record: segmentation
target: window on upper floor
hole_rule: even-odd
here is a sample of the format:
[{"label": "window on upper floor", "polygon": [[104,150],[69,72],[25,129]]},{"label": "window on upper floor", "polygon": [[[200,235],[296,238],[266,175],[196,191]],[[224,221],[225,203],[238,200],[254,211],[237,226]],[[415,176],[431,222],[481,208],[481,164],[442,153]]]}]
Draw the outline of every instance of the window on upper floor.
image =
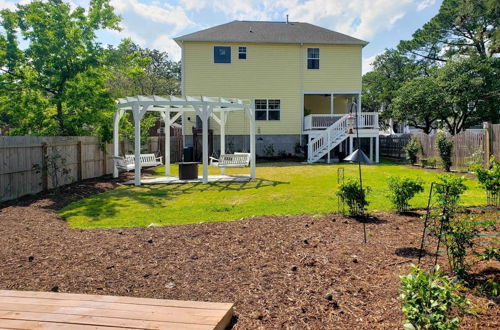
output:
[{"label": "window on upper floor", "polygon": [[280,120],[280,112],[281,108],[280,103],[281,103],[279,99],[255,99],[255,116],[256,120],[267,121]]},{"label": "window on upper floor", "polygon": [[238,49],[238,58],[241,59],[247,59],[247,47],[243,46],[239,46]]},{"label": "window on upper floor", "polygon": [[318,48],[308,48],[307,51],[307,68],[310,69],[319,69],[320,55],[320,49]]},{"label": "window on upper floor", "polygon": [[231,47],[229,46],[215,46],[214,49],[214,63],[231,63]]}]

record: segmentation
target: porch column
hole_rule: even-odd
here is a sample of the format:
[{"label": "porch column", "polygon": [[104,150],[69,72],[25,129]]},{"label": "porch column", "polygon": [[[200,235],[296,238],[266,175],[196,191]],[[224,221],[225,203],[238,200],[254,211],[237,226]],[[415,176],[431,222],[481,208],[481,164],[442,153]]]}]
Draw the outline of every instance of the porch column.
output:
[{"label": "porch column", "polygon": [[334,112],[334,95],[332,92],[330,95],[330,114],[333,114]]},{"label": "porch column", "polygon": [[373,137],[371,137],[369,138],[370,142],[370,154],[369,154],[370,156],[369,157],[372,162],[373,162]]},{"label": "porch column", "polygon": [[379,135],[377,135],[376,138],[376,142],[375,151],[376,149],[375,158],[375,162],[378,163],[379,163]]},{"label": "porch column", "polygon": [[[221,111],[220,114],[220,156],[224,155],[225,153],[225,129],[226,117],[227,113],[225,111]],[[222,176],[225,172],[225,170],[224,168],[220,168],[220,172]]]},{"label": "porch column", "polygon": [[353,150],[353,138],[351,135],[349,138],[349,155],[352,154]]}]

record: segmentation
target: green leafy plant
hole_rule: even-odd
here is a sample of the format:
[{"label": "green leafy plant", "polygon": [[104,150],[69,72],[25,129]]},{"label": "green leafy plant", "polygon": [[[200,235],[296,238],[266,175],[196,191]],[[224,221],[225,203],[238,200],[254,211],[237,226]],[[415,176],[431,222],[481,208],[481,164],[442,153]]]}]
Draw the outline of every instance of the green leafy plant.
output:
[{"label": "green leafy plant", "polygon": [[371,191],[371,187],[363,187],[362,189],[360,182],[352,179],[348,179],[345,183],[341,184],[337,193],[337,194],[343,201],[347,203],[349,215],[354,216],[359,216],[364,214],[369,203],[366,199],[367,194]]},{"label": "green leafy plant", "polygon": [[467,251],[473,247],[474,240],[479,234],[476,223],[473,221],[467,221],[458,217],[453,217],[445,227],[443,233],[443,242],[446,247],[448,259],[450,267],[455,274],[462,279],[466,278],[468,269],[469,267],[466,261]]},{"label": "green leafy plant", "polygon": [[423,158],[421,159],[420,160],[420,165],[423,169],[424,168],[428,166],[428,160]]},{"label": "green leafy plant", "polygon": [[500,162],[496,161],[493,156],[490,161],[490,165],[488,169],[484,169],[476,166],[475,172],[476,170],[478,180],[481,185],[487,192],[487,197],[488,203],[499,207],[500,201]]},{"label": "green leafy plant", "polygon": [[437,160],[438,161],[436,158],[432,157],[427,159],[427,163],[428,167],[432,168],[436,168],[437,164]]},{"label": "green leafy plant", "polygon": [[462,175],[462,177],[457,176],[453,174],[446,174],[438,176],[438,183],[435,188],[438,203],[443,207],[444,206],[455,209],[458,205],[461,196],[467,189],[464,183],[466,179]]},{"label": "green leafy plant", "polygon": [[453,141],[447,138],[445,134],[443,132],[439,132],[436,138],[436,142],[438,151],[440,156],[443,168],[446,172],[449,172],[451,168],[452,163],[452,159]]},{"label": "green leafy plant", "polygon": [[446,174],[438,177],[439,181],[435,188],[438,205],[439,205],[437,215],[438,223],[440,228],[434,228],[435,232],[440,232],[442,241],[446,248],[449,264],[454,273],[461,278],[466,278],[468,266],[466,263],[467,249],[472,248],[473,244],[473,239],[479,235],[475,221],[466,221],[456,216],[459,202],[461,195],[467,188],[464,184],[465,178],[450,174]]},{"label": "green leafy plant", "polygon": [[479,293],[486,296],[491,296],[498,297],[500,293],[500,284],[497,279],[493,278],[490,278],[480,285],[478,289]]},{"label": "green leafy plant", "polygon": [[418,153],[421,149],[421,145],[418,139],[414,136],[413,135],[405,146],[404,149],[406,156],[407,160],[412,164],[415,164],[417,161],[417,155]]},{"label": "green leafy plant", "polygon": [[399,212],[403,212],[408,210],[409,205],[409,201],[418,193],[423,192],[423,182],[421,179],[417,179],[394,177],[388,177],[388,184],[390,191],[389,198],[395,207]]},{"label": "green leafy plant", "polygon": [[274,145],[272,144],[267,144],[269,145],[265,145],[263,149],[264,154],[268,157],[273,157],[275,153]]},{"label": "green leafy plant", "polygon": [[490,260],[495,259],[498,261],[500,261],[500,250],[497,248],[492,247],[487,249],[479,256],[481,260]]},{"label": "green leafy plant", "polygon": [[457,329],[460,321],[458,317],[452,317],[452,311],[455,308],[462,312],[470,302],[463,296],[457,293],[461,289],[460,284],[456,283],[440,271],[438,264],[432,273],[419,269],[418,266],[412,265],[408,275],[400,276],[401,284],[401,293],[400,298],[403,302],[402,309],[406,317],[404,329]]}]

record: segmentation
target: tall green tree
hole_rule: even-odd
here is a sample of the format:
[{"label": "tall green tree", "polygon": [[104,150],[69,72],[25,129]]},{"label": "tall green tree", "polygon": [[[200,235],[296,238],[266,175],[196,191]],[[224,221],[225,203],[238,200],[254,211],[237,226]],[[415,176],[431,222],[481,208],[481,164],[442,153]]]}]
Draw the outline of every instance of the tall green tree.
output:
[{"label": "tall green tree", "polygon": [[[100,30],[118,30],[119,17],[115,13],[108,0],[91,0],[88,8],[77,7],[73,9],[70,4],[61,0],[33,1],[26,5],[18,5],[15,11],[3,10],[0,15],[3,32],[0,36],[0,63],[1,72],[0,79],[0,98],[9,101],[0,105],[0,111],[6,113],[13,125],[13,133],[20,134],[80,135],[98,134],[109,137],[107,122],[111,117],[114,104],[106,83],[109,78],[110,53],[97,41],[96,32]],[[19,38],[25,39],[25,47],[19,47]]]},{"label": "tall green tree", "polygon": [[134,55],[140,62],[141,69],[140,72],[125,72],[121,70],[117,70],[109,81],[110,89],[115,97],[122,97],[128,95],[180,95],[180,83],[181,67],[179,62],[171,60],[168,54],[155,49],[143,48],[133,42],[129,42],[123,49],[117,49],[118,57],[129,56]]},{"label": "tall green tree", "polygon": [[482,57],[492,57],[500,52],[500,37],[498,29],[500,13],[500,2],[496,0],[444,0],[437,15],[415,32],[410,40],[400,42],[398,48],[401,52],[415,56],[419,60],[435,62],[446,62],[455,55],[476,55]]},{"label": "tall green tree", "polygon": [[471,56],[448,62],[445,66],[440,69],[438,73],[438,83],[444,94],[446,102],[450,105],[441,112],[440,117],[443,121],[451,134],[456,134],[471,126],[479,124],[483,121],[489,121],[498,124],[500,117],[500,59],[496,58],[483,58],[476,56]]},{"label": "tall green tree", "polygon": [[434,75],[416,78],[404,83],[401,88],[397,91],[396,96],[391,106],[391,111],[393,118],[401,122],[406,122],[412,126],[422,129],[424,133],[429,134],[433,128],[436,128],[437,120],[441,118],[448,108],[446,96]]}]

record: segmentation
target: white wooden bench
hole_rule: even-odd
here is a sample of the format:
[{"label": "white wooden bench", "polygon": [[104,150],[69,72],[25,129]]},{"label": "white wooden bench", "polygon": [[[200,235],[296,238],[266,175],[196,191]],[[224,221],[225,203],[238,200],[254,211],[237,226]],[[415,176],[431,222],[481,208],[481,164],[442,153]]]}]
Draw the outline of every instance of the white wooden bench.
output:
[{"label": "white wooden bench", "polygon": [[220,168],[233,168],[248,167],[251,159],[251,153],[235,153],[233,154],[227,154],[221,155],[218,159],[210,156],[210,165]]},{"label": "white wooden bench", "polygon": [[[125,157],[114,157],[115,166],[120,170],[125,171],[130,171],[135,169],[135,155],[125,155]],[[162,157],[157,157],[153,154],[140,154],[141,167],[151,167],[158,166],[163,164]]]}]

